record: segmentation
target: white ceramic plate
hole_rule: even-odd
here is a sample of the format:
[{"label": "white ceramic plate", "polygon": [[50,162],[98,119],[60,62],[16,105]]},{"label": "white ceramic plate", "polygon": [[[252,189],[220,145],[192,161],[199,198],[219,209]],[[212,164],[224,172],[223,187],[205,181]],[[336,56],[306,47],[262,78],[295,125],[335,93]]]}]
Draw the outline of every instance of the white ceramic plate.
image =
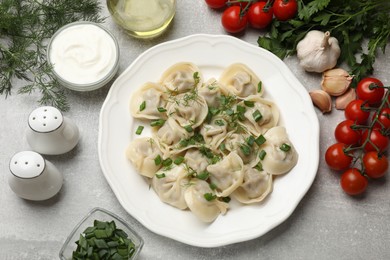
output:
[{"label": "white ceramic plate", "polygon": [[[191,245],[203,247],[215,247],[248,240],[261,236],[288,218],[294,210],[313,182],[317,171],[319,159],[319,124],[310,99],[306,90],[282,61],[268,51],[230,36],[193,35],[184,38],[160,44],[148,50],[138,57],[114,82],[101,109],[98,150],[102,170],[117,198],[126,211],[153,232]],[[211,77],[218,78],[224,68],[233,63],[240,62],[250,67],[261,79],[265,88],[265,97],[274,101],[281,111],[281,124],[286,127],[290,138],[299,154],[298,164],[286,175],[277,177],[274,182],[274,189],[270,196],[261,204],[245,206],[234,203],[225,216],[220,216],[211,224],[202,223],[189,211],[183,211],[162,203],[144,178],[136,172],[125,156],[125,150],[132,139],[137,138],[135,132],[140,122],[132,119],[129,110],[129,102],[131,94],[144,83],[148,81],[156,82],[169,66],[182,61],[192,62],[198,65],[206,80]],[[148,132],[146,128],[141,136],[147,136]]]}]

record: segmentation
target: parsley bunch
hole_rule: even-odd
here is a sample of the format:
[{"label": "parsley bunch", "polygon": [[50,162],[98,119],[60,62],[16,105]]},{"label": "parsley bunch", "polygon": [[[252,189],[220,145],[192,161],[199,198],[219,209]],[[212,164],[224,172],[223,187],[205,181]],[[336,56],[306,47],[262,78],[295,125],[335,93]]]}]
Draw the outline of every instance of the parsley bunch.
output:
[{"label": "parsley bunch", "polygon": [[[341,50],[341,55],[339,59],[339,63],[345,63],[350,67],[350,71],[356,81],[373,73],[373,66],[378,50],[384,53],[387,44],[390,38],[390,1],[386,0],[364,0],[360,1],[352,0],[298,0],[298,13],[296,18],[285,22],[281,22],[274,19],[268,35],[260,36],[258,40],[259,46],[269,50],[282,59],[290,55],[295,54],[298,42],[311,30],[330,31],[331,35],[338,39]],[[365,44],[368,43],[366,48]]]},{"label": "parsley bunch", "polygon": [[36,90],[40,92],[42,96],[38,102],[41,104],[47,104],[55,106],[62,110],[69,109],[64,90],[54,76],[46,58],[46,47],[47,41],[58,29],[66,24],[79,20],[84,20],[98,22],[104,21],[100,16],[101,5],[98,0],[1,0],[0,6],[0,94],[5,94],[6,97],[11,94],[16,78],[26,83],[18,90],[18,93],[31,93]]}]

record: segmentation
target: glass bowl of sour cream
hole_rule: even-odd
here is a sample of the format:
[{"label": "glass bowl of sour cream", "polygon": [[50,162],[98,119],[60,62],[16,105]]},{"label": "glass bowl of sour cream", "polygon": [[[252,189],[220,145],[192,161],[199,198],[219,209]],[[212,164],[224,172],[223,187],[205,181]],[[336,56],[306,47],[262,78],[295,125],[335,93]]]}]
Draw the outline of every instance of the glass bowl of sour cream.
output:
[{"label": "glass bowl of sour cream", "polygon": [[96,23],[85,21],[69,23],[59,29],[51,38],[47,47],[47,59],[49,63],[53,68],[53,72],[60,84],[67,88],[77,91],[91,91],[105,86],[117,73],[119,66],[119,46],[115,37],[106,29],[102,26]]}]

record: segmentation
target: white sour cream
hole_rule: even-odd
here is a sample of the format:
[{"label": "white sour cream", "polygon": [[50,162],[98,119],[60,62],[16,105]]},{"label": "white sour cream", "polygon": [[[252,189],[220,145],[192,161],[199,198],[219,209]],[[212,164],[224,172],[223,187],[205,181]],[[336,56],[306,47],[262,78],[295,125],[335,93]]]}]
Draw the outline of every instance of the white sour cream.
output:
[{"label": "white sour cream", "polygon": [[116,43],[111,35],[99,26],[91,23],[75,23],[70,26],[66,27],[55,35],[51,41],[49,48],[49,58],[52,65],[53,63],[54,72],[62,79],[74,84],[92,84],[100,81],[108,77],[110,73],[117,73],[112,71],[117,65],[118,55],[118,49]]}]

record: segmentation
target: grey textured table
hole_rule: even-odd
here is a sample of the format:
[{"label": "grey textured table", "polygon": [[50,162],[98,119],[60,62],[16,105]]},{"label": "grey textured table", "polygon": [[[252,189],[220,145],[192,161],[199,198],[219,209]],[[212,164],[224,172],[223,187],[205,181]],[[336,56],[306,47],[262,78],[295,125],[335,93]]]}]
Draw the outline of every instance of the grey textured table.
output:
[{"label": "grey textured table", "polygon": [[[82,137],[76,149],[66,155],[45,157],[58,167],[65,177],[63,188],[57,196],[45,202],[32,202],[18,198],[10,189],[7,182],[9,160],[14,153],[29,149],[25,136],[28,115],[36,107],[38,94],[26,95],[17,95],[16,91],[6,99],[0,96],[0,138],[1,142],[0,161],[0,259],[56,259],[63,242],[76,223],[93,207],[98,206],[112,211],[121,216],[133,226],[146,241],[139,259],[390,259],[390,182],[388,177],[371,183],[365,195],[356,199],[345,195],[339,186],[339,176],[327,169],[323,157],[326,147],[334,142],[333,131],[336,124],[342,120],[344,113],[334,110],[331,114],[323,115],[316,109],[321,127],[321,136],[320,165],[314,183],[295,211],[286,221],[261,237],[245,242],[217,248],[204,249],[187,245],[152,233],[134,219],[121,207],[104,177],[100,168],[97,149],[99,112],[111,84],[102,89],[87,93],[67,92],[71,106],[71,111],[64,113],[79,126]],[[220,24],[221,13],[207,8],[203,1],[179,0],[177,4],[177,14],[172,25],[165,34],[154,40],[137,40],[127,36],[108,18],[105,24],[119,40],[121,55],[119,74],[142,52],[159,43],[197,33],[225,34]],[[296,58],[292,57],[284,61],[308,90],[319,88],[320,76],[306,73],[299,67]],[[375,67],[375,76],[381,79],[386,85],[390,85],[390,51],[378,57]],[[241,39],[255,45],[259,32],[248,29]],[[104,15],[108,15],[104,0],[102,2]]]}]

